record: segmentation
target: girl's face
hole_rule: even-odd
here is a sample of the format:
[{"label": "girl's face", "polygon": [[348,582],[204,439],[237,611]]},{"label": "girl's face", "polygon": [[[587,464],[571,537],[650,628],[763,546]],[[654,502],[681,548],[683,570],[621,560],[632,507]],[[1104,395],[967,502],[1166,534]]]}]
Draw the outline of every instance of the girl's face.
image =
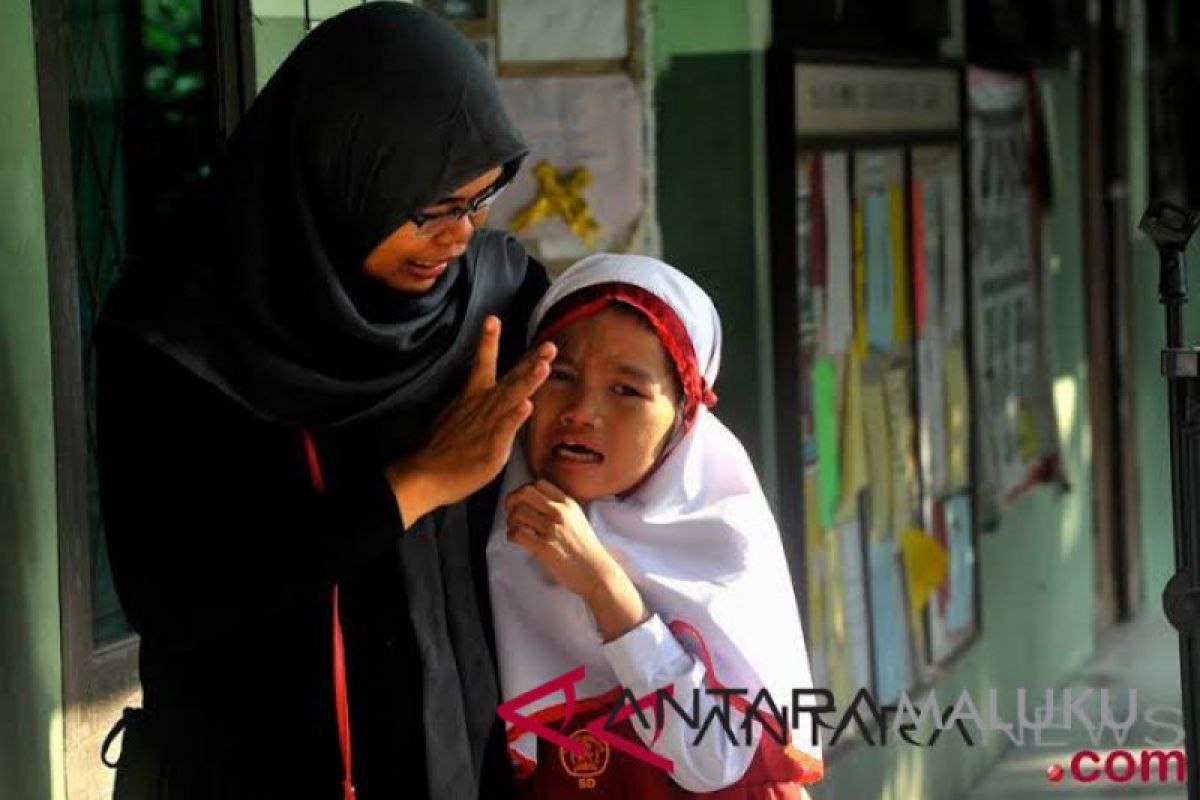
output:
[{"label": "girl's face", "polygon": [[[403,224],[372,250],[365,260],[364,269],[367,275],[380,281],[396,291],[419,294],[429,291],[451,261],[463,253],[478,224],[483,224],[486,213],[486,209],[474,215],[464,215],[432,236],[419,235],[415,224],[410,221]],[[437,214],[463,205],[492,186],[501,177],[502,169],[496,166],[473,181],[462,186],[448,197],[429,208],[420,210],[425,214]]]},{"label": "girl's face", "polygon": [[526,447],[533,475],[547,479],[581,503],[622,492],[634,486],[646,474],[666,444],[674,424],[680,399],[675,370],[655,333],[635,310],[612,307],[565,327],[554,340],[559,352],[546,382],[533,397],[533,411],[528,424]]}]

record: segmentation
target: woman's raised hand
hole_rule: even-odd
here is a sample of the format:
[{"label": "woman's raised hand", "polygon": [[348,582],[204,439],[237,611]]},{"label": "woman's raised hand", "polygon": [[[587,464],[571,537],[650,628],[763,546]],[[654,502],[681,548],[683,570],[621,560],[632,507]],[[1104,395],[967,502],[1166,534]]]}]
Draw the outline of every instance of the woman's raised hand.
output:
[{"label": "woman's raised hand", "polygon": [[508,461],[516,433],[532,411],[531,397],[545,380],[556,351],[553,343],[544,343],[529,353],[498,382],[496,376],[501,324],[498,318],[489,316],[485,321],[476,359],[464,390],[440,415],[426,444],[421,450],[390,465],[386,474],[397,500],[406,529],[418,519],[436,508],[459,501],[484,486],[500,472]]}]

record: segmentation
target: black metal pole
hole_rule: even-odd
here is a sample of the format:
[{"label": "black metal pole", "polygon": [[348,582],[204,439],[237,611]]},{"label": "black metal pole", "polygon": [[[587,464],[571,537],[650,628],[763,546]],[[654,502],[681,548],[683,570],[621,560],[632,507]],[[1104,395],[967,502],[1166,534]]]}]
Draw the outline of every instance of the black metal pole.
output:
[{"label": "black metal pole", "polygon": [[1194,691],[1200,672],[1200,644],[1195,636],[1200,630],[1200,565],[1194,555],[1200,552],[1200,425],[1200,409],[1197,402],[1200,379],[1200,349],[1183,347],[1182,306],[1187,300],[1184,251],[1200,220],[1200,215],[1164,201],[1152,202],[1139,226],[1157,245],[1160,257],[1159,297],[1166,314],[1166,340],[1162,355],[1162,371],[1168,381],[1169,438],[1174,542],[1177,572],[1164,589],[1163,600],[1164,613],[1179,633],[1182,707],[1187,763],[1188,800],[1200,800],[1200,728]]}]

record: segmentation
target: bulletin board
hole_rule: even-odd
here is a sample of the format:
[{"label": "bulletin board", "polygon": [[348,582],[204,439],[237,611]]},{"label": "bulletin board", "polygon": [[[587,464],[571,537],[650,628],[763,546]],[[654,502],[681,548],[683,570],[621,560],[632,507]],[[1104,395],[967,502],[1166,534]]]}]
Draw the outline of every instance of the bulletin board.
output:
[{"label": "bulletin board", "polygon": [[[771,55],[768,108],[774,314],[782,530],[793,555],[791,561],[816,683],[831,690],[840,711],[865,687],[880,706],[931,682],[937,671],[979,636],[976,495],[973,465],[970,302],[964,147],[963,68],[943,63],[869,63],[821,59],[790,51]],[[850,730],[838,746],[855,738]]]},{"label": "bulletin board", "polygon": [[509,228],[553,274],[592,252],[638,252],[654,254],[660,249],[654,204],[653,150],[646,50],[647,10],[641,0],[422,0],[422,5],[450,20],[477,48],[496,73],[504,105],[531,148],[524,168],[493,207],[488,226]]}]

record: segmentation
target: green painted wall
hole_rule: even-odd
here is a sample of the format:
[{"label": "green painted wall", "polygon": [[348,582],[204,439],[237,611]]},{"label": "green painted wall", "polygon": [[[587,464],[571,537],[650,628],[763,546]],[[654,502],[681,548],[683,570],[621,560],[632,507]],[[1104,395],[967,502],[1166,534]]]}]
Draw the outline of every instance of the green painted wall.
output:
[{"label": "green painted wall", "polygon": [[757,467],[769,497],[774,498],[777,486],[771,336],[771,305],[767,218],[764,52],[769,30],[768,4],[763,0],[660,0],[654,4],[654,107],[656,134],[657,199],[664,259],[693,277],[711,294],[722,316],[724,339],[722,370],[715,389],[721,398],[716,412],[740,438]]},{"label": "green painted wall", "polygon": [[37,88],[31,4],[23,1],[0,4],[0,74],[5,75],[5,113],[0,116],[0,284],[0,696],[4,705],[0,727],[0,798],[39,800],[64,797],[59,587],[47,268]]},{"label": "green painted wall", "polygon": [[255,16],[253,23],[253,36],[257,87],[261,88],[291,51],[301,40],[305,33],[303,17],[263,17]]}]

